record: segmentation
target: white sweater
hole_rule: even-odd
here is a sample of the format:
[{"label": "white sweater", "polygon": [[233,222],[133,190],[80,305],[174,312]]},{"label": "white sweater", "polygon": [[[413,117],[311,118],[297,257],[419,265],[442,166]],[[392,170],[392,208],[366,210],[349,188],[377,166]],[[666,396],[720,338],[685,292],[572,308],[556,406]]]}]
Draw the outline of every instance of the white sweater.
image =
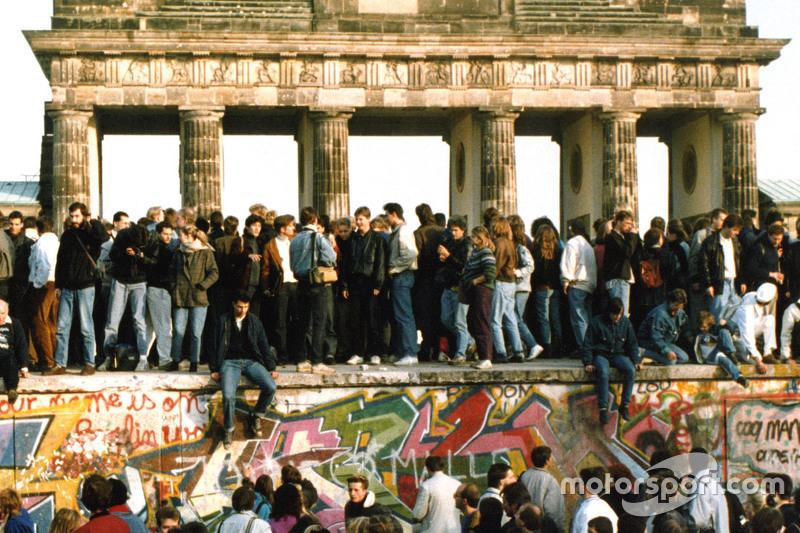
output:
[{"label": "white sweater", "polygon": [[570,286],[591,293],[595,290],[597,282],[597,267],[593,248],[589,242],[582,236],[575,236],[567,241],[565,249],[562,255],[560,266],[562,286]]}]

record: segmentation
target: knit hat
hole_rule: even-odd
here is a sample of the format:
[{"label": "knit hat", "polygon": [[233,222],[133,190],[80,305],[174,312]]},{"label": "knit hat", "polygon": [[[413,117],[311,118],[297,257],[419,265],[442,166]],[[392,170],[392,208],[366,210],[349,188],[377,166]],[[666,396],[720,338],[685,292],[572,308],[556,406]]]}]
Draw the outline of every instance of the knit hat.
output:
[{"label": "knit hat", "polygon": [[765,283],[760,285],[756,293],[756,299],[759,303],[764,304],[768,303],[772,301],[776,298],[777,294],[777,287],[773,284],[769,283]]}]

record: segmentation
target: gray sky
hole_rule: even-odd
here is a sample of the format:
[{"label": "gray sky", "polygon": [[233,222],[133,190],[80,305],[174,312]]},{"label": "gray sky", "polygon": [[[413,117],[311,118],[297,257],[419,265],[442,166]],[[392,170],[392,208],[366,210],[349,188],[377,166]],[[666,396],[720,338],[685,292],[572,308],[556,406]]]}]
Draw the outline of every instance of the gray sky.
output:
[{"label": "gray sky", "polygon": [[[52,0],[0,3],[0,46],[7,66],[4,83],[0,84],[0,101],[6,102],[6,126],[0,134],[0,180],[21,179],[23,174],[38,174],[44,103],[51,98],[48,85],[20,30],[49,28]],[[448,212],[448,147],[439,137],[410,138],[350,137],[350,168],[351,208],[366,204],[376,211],[387,201],[398,201],[409,211],[418,203],[428,201],[435,211]],[[178,137],[105,137],[103,148],[104,174],[104,216],[121,209],[138,219],[150,205],[178,206]],[[226,214],[244,215],[249,204],[259,201],[280,212],[297,212],[296,147],[291,137],[255,137],[227,136],[224,141],[225,179],[223,206]],[[785,48],[781,58],[760,71],[761,103],[768,111],[757,122],[758,175],[760,179],[800,178],[800,171],[793,157],[797,149],[800,108],[795,101],[800,82],[800,44],[794,41]],[[538,216],[549,215],[558,225],[558,147],[547,138],[516,138],[519,210],[526,223]],[[653,138],[639,139],[640,220],[645,221],[656,215],[667,216],[667,149]],[[760,26],[760,37],[791,38],[800,36],[800,0],[747,0],[748,24]],[[9,83],[8,79],[25,80],[19,84]]]}]

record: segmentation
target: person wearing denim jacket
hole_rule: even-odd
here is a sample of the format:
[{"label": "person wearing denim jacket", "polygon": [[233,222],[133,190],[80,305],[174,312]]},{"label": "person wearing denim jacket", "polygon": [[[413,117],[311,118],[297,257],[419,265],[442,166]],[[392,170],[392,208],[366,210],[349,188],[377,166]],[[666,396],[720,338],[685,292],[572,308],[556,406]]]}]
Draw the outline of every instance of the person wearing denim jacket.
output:
[{"label": "person wearing denim jacket", "polygon": [[674,289],[667,296],[667,301],[650,311],[641,325],[638,332],[639,344],[644,350],[644,356],[664,365],[673,365],[677,363],[685,363],[689,361],[689,355],[675,344],[682,333],[688,337],[688,318],[683,308],[688,300],[685,291],[681,289]]},{"label": "person wearing denim jacket", "polygon": [[624,305],[621,299],[614,297],[608,303],[605,312],[594,317],[587,329],[581,349],[583,362],[586,372],[596,376],[596,386],[600,422],[604,425],[609,422],[608,411],[608,388],[609,368],[613,366],[623,375],[623,387],[619,403],[619,414],[625,421],[630,419],[628,408],[632,394],[636,371],[641,369],[641,360],[635,332],[629,319],[624,314]]}]

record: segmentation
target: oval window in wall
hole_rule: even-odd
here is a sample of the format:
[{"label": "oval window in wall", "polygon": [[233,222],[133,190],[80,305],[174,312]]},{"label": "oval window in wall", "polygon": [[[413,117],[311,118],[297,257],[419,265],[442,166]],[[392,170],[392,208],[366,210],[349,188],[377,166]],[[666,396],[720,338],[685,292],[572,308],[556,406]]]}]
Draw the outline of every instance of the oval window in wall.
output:
[{"label": "oval window in wall", "polygon": [[458,192],[463,192],[465,181],[465,151],[463,143],[459,143],[456,153],[455,170],[455,175],[456,187]]},{"label": "oval window in wall", "polygon": [[682,165],[682,179],[684,188],[687,194],[692,194],[695,189],[697,181],[697,161],[695,149],[692,145],[688,145],[684,153]]},{"label": "oval window in wall", "polygon": [[576,194],[580,192],[582,186],[583,172],[583,168],[582,153],[579,145],[576,145],[574,148],[570,158],[570,182],[572,190]]}]

